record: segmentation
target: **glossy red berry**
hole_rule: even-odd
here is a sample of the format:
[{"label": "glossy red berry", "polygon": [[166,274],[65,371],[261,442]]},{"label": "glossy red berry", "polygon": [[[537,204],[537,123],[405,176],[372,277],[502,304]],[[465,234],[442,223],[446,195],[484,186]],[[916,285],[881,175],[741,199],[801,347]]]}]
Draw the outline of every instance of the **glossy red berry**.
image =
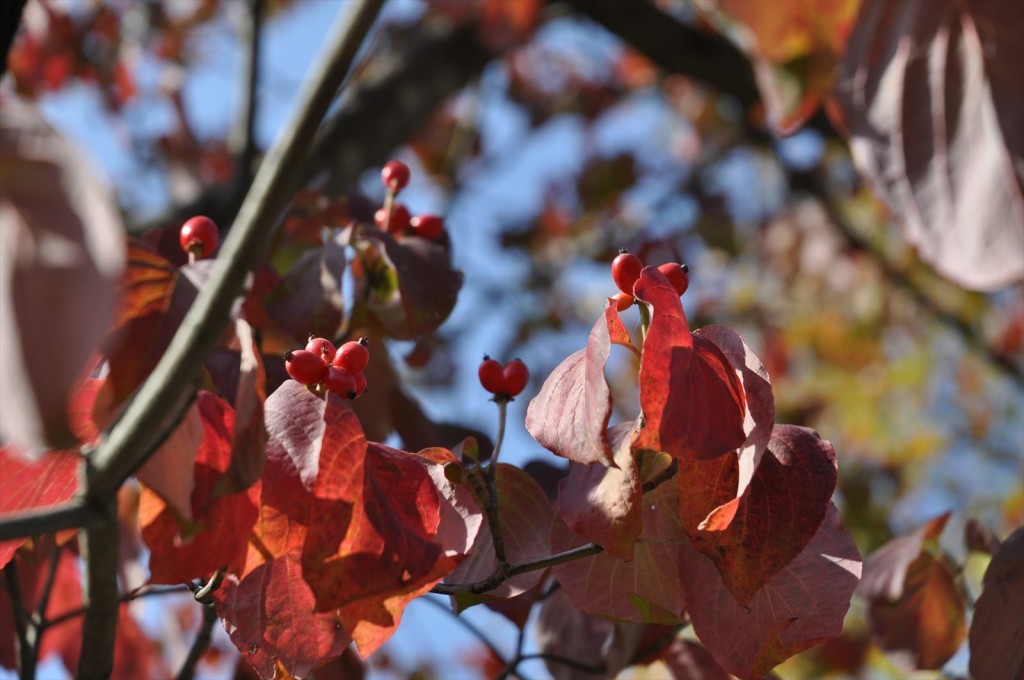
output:
[{"label": "glossy red berry", "polygon": [[321,382],[327,375],[327,365],[318,354],[307,350],[293,350],[285,353],[285,368],[291,378],[304,385],[312,385]]},{"label": "glossy red berry", "polygon": [[527,385],[529,377],[529,371],[525,364],[519,359],[514,359],[503,367],[503,374],[505,394],[510,397],[514,397],[520,394]]},{"label": "glossy red berry", "polygon": [[309,340],[305,349],[318,355],[323,359],[324,363],[330,363],[335,355],[336,350],[333,344],[328,340],[310,335]]},{"label": "glossy red berry", "polygon": [[615,293],[615,297],[611,299],[615,301],[615,309],[621,312],[623,312],[633,306],[633,296],[628,293],[620,293]]},{"label": "glossy red berry", "polygon": [[410,225],[415,235],[428,240],[433,240],[439,238],[444,232],[444,221],[436,215],[425,214],[414,216],[410,221]]},{"label": "glossy red berry", "polygon": [[489,392],[496,395],[505,392],[505,380],[501,364],[497,361],[485,355],[483,360],[478,369],[478,375],[481,385]]},{"label": "glossy red berry", "polygon": [[332,364],[328,369],[327,375],[324,381],[324,387],[328,390],[348,399],[352,399],[357,396],[356,383],[355,377],[349,372]]},{"label": "glossy red berry", "polygon": [[179,241],[182,248],[186,253],[193,252],[199,257],[208,257],[216,248],[219,238],[219,233],[216,225],[210,218],[203,216],[195,216],[186,221],[182,226],[179,233]]},{"label": "glossy red berry", "polygon": [[335,366],[344,369],[353,375],[363,372],[369,361],[368,340],[362,337],[359,341],[350,341],[345,343],[337,350],[331,363]]},{"label": "glossy red berry", "polygon": [[639,278],[643,267],[642,261],[635,255],[625,250],[620,250],[620,252],[613,261],[611,265],[611,271],[613,279],[617,287],[623,292],[632,295],[634,285]]},{"label": "glossy red berry", "polygon": [[402,203],[393,203],[389,221],[388,213],[383,207],[375,212],[375,223],[377,227],[394,235],[402,235],[410,226],[411,217],[407,208]]},{"label": "glossy red berry", "polygon": [[410,170],[407,165],[400,161],[396,160],[391,160],[383,166],[381,173],[381,179],[386,188],[388,188],[396,193],[406,186],[410,177]]},{"label": "glossy red berry", "polygon": [[355,396],[358,397],[362,395],[365,391],[367,386],[367,378],[363,372],[360,372],[353,375],[355,383]]},{"label": "glossy red berry", "polygon": [[682,296],[688,288],[689,282],[688,273],[689,269],[687,265],[681,265],[677,263],[666,263],[658,267],[659,271],[664,274],[676,291],[678,295]]}]

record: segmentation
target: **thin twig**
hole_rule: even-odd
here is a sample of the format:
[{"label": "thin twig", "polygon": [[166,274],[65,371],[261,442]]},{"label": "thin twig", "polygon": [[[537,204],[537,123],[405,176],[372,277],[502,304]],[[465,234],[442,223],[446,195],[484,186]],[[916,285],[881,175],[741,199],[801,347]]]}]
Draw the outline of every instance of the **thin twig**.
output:
[{"label": "thin twig", "polygon": [[52,533],[62,530],[76,528],[83,526],[87,523],[90,515],[89,509],[83,500],[77,499],[61,505],[4,515],[0,521],[0,541],[4,541],[31,536]]},{"label": "thin twig", "polygon": [[573,561],[594,555],[603,551],[602,547],[594,543],[584,545],[543,558],[509,566],[506,571],[496,572],[486,579],[474,583],[464,584],[438,584],[430,592],[449,595],[463,593],[481,594],[492,590],[509,578],[515,576]]},{"label": "thin twig", "polygon": [[421,599],[435,608],[452,615],[453,619],[479,640],[499,659],[504,660],[503,655],[485,633],[472,622],[462,616],[456,615],[452,610],[450,606],[438,600],[429,597],[425,597]]},{"label": "thin twig", "polygon": [[492,539],[492,544],[497,562],[499,572],[508,568],[508,564],[501,532],[498,504],[498,498],[494,468],[488,467],[482,469],[478,467],[472,467],[467,470],[467,476],[477,495],[484,505],[484,509]]},{"label": "thin twig", "polygon": [[218,618],[215,607],[211,604],[202,604],[203,618],[201,626],[178,675],[178,680],[192,680],[197,666],[209,647],[212,640],[212,633],[214,625]]},{"label": "thin twig", "polygon": [[18,665],[19,677],[23,680],[28,680],[35,677],[35,658],[34,645],[29,638],[30,630],[28,614],[25,607],[20,581],[17,571],[17,563],[12,559],[4,568],[5,575],[12,608],[18,653]]},{"label": "thin twig", "polygon": [[654,477],[642,484],[642,493],[646,494],[653,491],[663,483],[671,479],[678,471],[678,459],[673,459],[671,463],[663,470]]},{"label": "thin twig", "polygon": [[329,39],[325,52],[305,86],[293,119],[285,128],[263,162],[237,217],[224,242],[210,278],[197,297],[161,360],[129,405],[119,423],[97,447],[90,471],[88,493],[93,498],[108,498],[146,459],[139,454],[163,421],[165,408],[191,382],[208,350],[218,339],[230,316],[230,309],[246,277],[265,250],[268,236],[290,199],[299,177],[294,169],[303,165],[311,141],[350,67],[360,45],[379,12],[384,0],[362,0],[345,4]]},{"label": "thin twig", "polygon": [[258,108],[258,98],[259,72],[263,17],[266,4],[265,0],[247,0],[245,16],[241,23],[240,38],[244,45],[242,90],[235,121],[229,132],[228,147],[235,161],[235,167],[224,198],[224,204],[221,214],[234,216],[251,183],[253,175],[253,164],[256,157],[255,124]]},{"label": "thin twig", "polygon": [[[174,586],[153,586],[121,594],[118,598],[119,604],[154,596],[158,596],[187,591],[187,587],[182,585]],[[76,617],[81,616],[85,613],[85,607],[79,607],[62,613],[50,619],[44,619],[40,624],[40,628],[44,629],[56,626]]]}]

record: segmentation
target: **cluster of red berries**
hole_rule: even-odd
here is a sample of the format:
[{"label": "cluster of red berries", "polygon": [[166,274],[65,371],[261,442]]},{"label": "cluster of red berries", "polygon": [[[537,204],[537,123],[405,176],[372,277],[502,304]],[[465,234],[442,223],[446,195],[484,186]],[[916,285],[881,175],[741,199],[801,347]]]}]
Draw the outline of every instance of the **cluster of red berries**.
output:
[{"label": "cluster of red berries", "polygon": [[[618,311],[623,311],[633,304],[634,300],[633,293],[634,285],[639,278],[644,267],[643,263],[637,255],[622,249],[611,264],[611,271],[614,282],[621,292],[614,297]],[[667,263],[656,267],[660,272],[664,274],[678,294],[682,296],[689,286],[688,265],[676,263]]]},{"label": "cluster of red berries", "polygon": [[311,386],[322,385],[324,389],[334,392],[346,398],[353,399],[359,396],[365,391],[367,383],[364,371],[369,359],[368,342],[366,338],[362,338],[358,341],[348,341],[336,349],[328,339],[310,336],[308,343],[304,349],[290,351],[285,353],[285,368],[291,378],[304,385]]},{"label": "cluster of red berries", "polygon": [[527,384],[529,377],[529,371],[525,364],[519,359],[514,359],[503,366],[497,361],[485,355],[478,369],[478,375],[481,385],[498,398],[511,399],[520,394]]},{"label": "cluster of red berries", "polygon": [[179,242],[182,248],[189,256],[191,260],[207,257],[213,253],[219,241],[219,231],[214,221],[205,216],[194,216],[184,223],[179,232]]},{"label": "cluster of red berries", "polygon": [[394,201],[397,194],[407,185],[410,178],[410,168],[399,160],[390,160],[381,170],[381,179],[387,190],[384,206],[375,212],[375,223],[378,228],[395,236],[402,236],[410,231],[414,235],[429,240],[436,240],[444,234],[445,228],[443,220],[436,215],[426,214],[412,216],[404,204]]}]

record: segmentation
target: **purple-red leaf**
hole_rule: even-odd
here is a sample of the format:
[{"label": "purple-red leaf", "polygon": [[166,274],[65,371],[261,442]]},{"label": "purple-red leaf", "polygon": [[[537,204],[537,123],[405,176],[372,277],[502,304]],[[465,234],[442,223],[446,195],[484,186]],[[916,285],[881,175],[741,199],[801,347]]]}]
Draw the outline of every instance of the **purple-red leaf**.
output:
[{"label": "purple-red leaf", "polygon": [[181,422],[176,426],[171,434],[146,461],[136,474],[139,481],[162,498],[182,520],[189,521],[193,520],[192,503],[192,494],[194,487],[194,468],[198,451],[204,439],[204,430],[199,408],[194,404],[187,409]]},{"label": "purple-red leaf", "polygon": [[526,428],[536,440],[554,453],[578,463],[615,466],[614,456],[609,443],[606,430],[611,412],[611,399],[610,390],[604,375],[604,368],[610,354],[609,324],[603,316],[593,326],[585,349],[575,352],[560,363],[545,381],[539,393],[529,404],[526,417]]},{"label": "purple-red leaf", "polygon": [[970,660],[969,668],[971,676],[977,678],[1020,678],[1024,673],[1024,617],[1020,616],[1024,608],[1024,528],[1019,528],[1004,541],[988,566],[984,579],[984,588],[976,603],[969,634]]},{"label": "purple-red leaf", "polygon": [[817,533],[797,558],[778,573],[759,591],[748,605],[739,604],[724,585],[714,563],[687,545],[684,550],[684,572],[689,614],[698,637],[724,669],[742,678],[760,678],[782,661],[793,655],[839,634],[861,571],[861,559],[855,545],[841,524],[838,512],[832,505]]},{"label": "purple-red leaf", "polygon": [[334,338],[343,320],[344,302],[341,288],[346,262],[344,249],[332,239],[327,241],[323,246],[307,250],[267,296],[264,303],[267,312],[275,325],[303,343],[310,334],[320,337]]},{"label": "purple-red leaf", "polygon": [[690,332],[678,295],[663,274],[653,267],[646,267],[634,289],[637,299],[647,304],[651,312],[651,321],[644,347],[640,371],[640,400],[644,423],[634,447],[666,452],[682,460],[708,460],[739,449],[747,438],[744,428],[746,409],[742,385],[728,360],[713,342]]},{"label": "purple-red leaf", "polygon": [[898,601],[902,596],[907,571],[910,565],[920,554],[925,541],[935,539],[942,531],[950,516],[948,512],[931,519],[912,533],[891,540],[873,552],[865,561],[862,579],[856,594],[869,600],[881,599],[891,601]]},{"label": "purple-red leaf", "polygon": [[[831,504],[830,500],[837,482],[837,467],[835,453],[830,443],[822,439],[812,430],[791,425],[776,425],[768,449],[746,492],[739,500],[734,517],[723,529],[708,521],[694,532],[686,522],[694,547],[702,552],[717,565],[725,585],[741,604],[747,604],[772,577],[799,555],[818,530]],[[689,511],[691,489],[698,480],[686,477],[687,465],[681,462],[679,481],[683,522],[692,514],[699,517],[703,510]]]},{"label": "purple-red leaf", "polygon": [[906,671],[918,669],[933,670],[941,668],[958,650],[966,634],[965,605],[946,560],[923,552],[908,566],[901,598],[893,603],[879,598],[871,602],[869,619],[873,634],[883,650]]},{"label": "purple-red leaf", "polygon": [[670,670],[675,680],[730,680],[731,676],[722,669],[708,650],[697,642],[680,638],[676,638],[670,645],[661,660]]},{"label": "purple-red leaf", "polygon": [[[564,589],[557,589],[542,602],[537,618],[535,633],[538,648],[542,654],[551,654],[574,661],[579,664],[599,669],[601,677],[614,677],[620,668],[607,668],[602,661],[616,628],[612,621],[583,612],[574,607]],[[582,676],[580,670],[559,661],[545,659],[547,668],[555,680],[573,680]]]},{"label": "purple-red leaf", "polygon": [[907,240],[918,248],[923,258],[952,280],[972,289],[992,290],[1024,279],[1024,89],[1020,85],[1019,65],[1024,61],[1024,4],[997,0],[915,0],[906,2],[864,2],[841,66],[837,95],[856,164],[902,223]]},{"label": "purple-red leaf", "polygon": [[[583,611],[624,621],[672,625],[681,623],[686,604],[682,580],[681,546],[686,539],[679,522],[677,486],[671,481],[662,484],[643,497],[643,531],[635,544],[632,560],[626,561],[604,553],[556,566],[553,571],[574,604]],[[551,550],[560,552],[583,545],[587,541],[573,533],[561,522],[556,520],[551,535]]]},{"label": "purple-red leaf", "polygon": [[5,98],[0,116],[0,236],[0,392],[5,398],[0,414],[0,440],[15,444],[28,455],[38,456],[47,450],[73,447],[77,443],[67,423],[67,397],[113,317],[114,287],[124,263],[123,230],[119,211],[82,156],[43,121],[36,109],[15,104],[12,98]]}]

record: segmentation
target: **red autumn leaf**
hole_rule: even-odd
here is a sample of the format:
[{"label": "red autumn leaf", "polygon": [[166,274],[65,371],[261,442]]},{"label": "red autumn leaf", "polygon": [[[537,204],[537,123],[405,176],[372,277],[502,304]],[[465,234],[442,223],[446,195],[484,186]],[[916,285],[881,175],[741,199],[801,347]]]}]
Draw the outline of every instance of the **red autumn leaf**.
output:
[{"label": "red autumn leaf", "polygon": [[[0,447],[0,522],[4,515],[62,504],[71,499],[79,489],[78,466],[80,458],[77,452],[67,451],[50,452],[37,461],[30,461],[13,452],[10,446]],[[0,569],[10,561],[17,549],[27,538],[0,542]]]},{"label": "red autumn leaf", "polygon": [[72,447],[77,443],[67,424],[67,397],[111,320],[114,304],[114,285],[123,267],[123,226],[118,208],[78,151],[44,122],[38,110],[5,97],[0,120],[0,216],[0,352],[0,394],[6,395],[0,414],[0,439],[18,445],[27,455],[38,456],[47,450]]},{"label": "red autumn leaf", "polygon": [[193,520],[192,495],[195,484],[194,471],[197,455],[204,438],[204,429],[199,409],[194,403],[187,410],[181,421],[153,455],[149,457],[136,474],[137,479],[146,486],[150,492],[154,492],[177,513],[182,520],[189,521]]},{"label": "red autumn leaf", "polygon": [[921,0],[901,3],[865,2],[847,46],[836,94],[856,164],[882,200],[894,211],[908,241],[942,274],[970,289],[994,290],[1024,279],[1024,130],[1024,91],[1020,86],[1019,64],[1024,62],[1024,4],[986,0]]},{"label": "red autumn leaf", "polygon": [[[772,577],[799,555],[816,534],[826,515],[837,481],[837,464],[833,447],[812,430],[791,425],[776,425],[768,449],[747,490],[738,502],[735,517],[724,529],[707,522],[695,531],[686,524],[693,546],[712,560],[718,568],[724,583],[740,604],[747,604]],[[696,480],[687,476],[686,463],[681,463],[679,479],[682,516],[687,519],[690,493]],[[730,489],[736,481],[734,477],[724,482]]]},{"label": "red autumn leaf", "polygon": [[613,344],[617,344],[626,347],[639,357],[641,353],[633,344],[631,336],[623,323],[612,298],[609,298],[605,305],[604,314],[604,318],[607,325],[609,341]]},{"label": "red autumn leaf", "polygon": [[856,547],[841,524],[838,512],[832,505],[817,533],[797,558],[778,573],[759,591],[748,605],[739,604],[724,585],[714,563],[688,545],[684,547],[683,575],[685,580],[688,609],[696,634],[724,669],[742,678],[760,678],[779,663],[793,655],[839,634],[861,571],[861,559]]},{"label": "red autumn leaf", "polygon": [[709,651],[699,643],[676,637],[660,660],[672,671],[672,677],[679,680],[730,680],[731,676],[721,668]]},{"label": "red autumn leaf", "polygon": [[118,302],[113,328],[120,328],[133,319],[140,318],[152,313],[163,313],[170,303],[172,293],[178,278],[178,269],[145,242],[129,237],[127,244],[127,265],[117,286]]},{"label": "red autumn leaf", "polygon": [[343,320],[344,304],[341,287],[346,265],[344,248],[331,238],[322,246],[307,250],[278,283],[264,300],[265,309],[275,325],[288,333],[295,339],[305,343],[309,334],[321,337],[334,338]]},{"label": "red autumn leaf", "polygon": [[921,553],[925,541],[938,538],[950,516],[948,512],[933,518],[911,533],[891,540],[873,552],[865,562],[862,580],[857,589],[857,595],[869,600],[880,599],[890,601],[897,601],[902,597],[907,571],[910,565]]},{"label": "red autumn leaf", "polygon": [[[611,411],[611,399],[610,390],[604,375],[604,369],[610,355],[611,336],[613,331],[620,342],[624,332],[613,304],[608,303],[605,315],[598,319],[591,331],[586,348],[571,355],[560,363],[548,377],[537,396],[530,402],[526,416],[526,428],[535,439],[555,454],[583,464],[597,463],[606,466],[617,465],[606,433]],[[615,329],[616,320],[621,330]]]},{"label": "red autumn leaf", "polygon": [[970,660],[969,664],[970,676],[977,678],[1020,678],[1024,672],[1024,645],[1020,644],[1024,637],[1024,619],[1020,614],[1024,609],[1024,528],[1018,528],[1002,544],[987,568],[983,582],[984,588],[975,605],[969,636]]},{"label": "red autumn leaf", "polygon": [[[499,462],[495,470],[501,533],[508,562],[515,564],[541,559],[550,555],[549,541],[554,511],[537,482],[519,468]],[[472,550],[467,558],[445,578],[446,582],[455,584],[472,583],[490,577],[497,568],[490,528],[485,522],[479,532]],[[510,578],[486,594],[487,598],[507,598],[523,593],[538,583],[542,577],[543,569]]]},{"label": "red autumn leaf", "polygon": [[462,273],[453,269],[446,249],[435,243],[416,237],[408,237],[397,240],[388,234],[374,230],[364,230],[361,234],[373,237],[358,240],[358,259],[353,262],[353,272],[357,277],[357,299],[364,299],[369,309],[392,338],[411,339],[432,333],[447,319],[454,307],[463,279]]},{"label": "red autumn leaf", "polygon": [[196,578],[207,578],[223,566],[239,567],[245,559],[248,535],[257,518],[257,506],[260,496],[260,485],[256,484],[244,492],[217,497],[212,493],[229,467],[234,415],[229,405],[211,393],[201,391],[196,404],[202,430],[201,443],[195,455],[194,486],[189,497],[194,524],[184,531],[178,513],[148,487],[144,487],[140,502],[140,519],[143,537],[150,549],[150,567],[153,583],[178,583]]},{"label": "red autumn leaf", "polygon": [[873,634],[881,647],[897,664],[909,671],[916,669],[936,670],[942,667],[958,650],[966,634],[965,605],[949,566],[943,558],[936,558],[928,553],[921,553],[907,568],[902,597],[893,603],[879,598],[871,602],[869,619]]},{"label": "red autumn leaf", "polygon": [[569,473],[558,485],[558,509],[561,517],[573,532],[602,546],[609,554],[622,559],[632,559],[634,545],[642,529],[642,485],[630,446],[637,424],[629,421],[613,428],[609,434],[615,457],[615,467],[609,467],[599,463],[585,464],[570,462]]},{"label": "red autumn leaf", "polygon": [[[441,501],[438,527],[435,539],[441,546],[446,556],[461,559],[471,551],[484,520],[484,516],[472,491],[463,483],[457,483],[453,479],[462,480],[467,473],[461,466],[452,452],[442,448],[434,448],[421,451],[413,455],[425,468],[439,494]],[[454,468],[456,473],[450,472]]]},{"label": "red autumn leaf", "polygon": [[[563,589],[557,589],[543,601],[537,615],[535,633],[537,645],[541,654],[552,654],[562,659],[567,659],[594,669],[593,674],[612,678],[622,668],[608,668],[602,660],[615,632],[616,625],[611,620],[585,613],[574,607],[569,597]],[[565,664],[556,659],[545,659],[546,666],[555,680],[569,680],[581,677],[581,669]]]},{"label": "red autumn leaf", "polygon": [[228,574],[214,596],[217,611],[232,641],[239,650],[243,660],[253,666],[262,680],[271,680],[276,677],[275,666],[277,662],[294,677],[303,678],[319,665],[341,654],[351,641],[336,612],[314,613],[314,595],[303,577],[297,553],[263,562],[240,579],[235,574]]},{"label": "red autumn leaf", "polygon": [[690,332],[678,294],[661,272],[652,267],[646,267],[634,288],[636,298],[649,306],[651,320],[644,346],[639,378],[641,407],[644,423],[634,447],[662,451],[682,460],[714,458],[740,448],[746,439],[744,424],[746,409],[742,386],[728,360],[712,342]]},{"label": "red autumn leaf", "polygon": [[236,335],[240,346],[238,378],[234,394],[235,422],[231,448],[231,465],[219,481],[213,496],[241,491],[248,488],[260,478],[265,464],[267,435],[264,419],[264,403],[266,399],[266,376],[261,355],[253,339],[252,329],[244,319],[235,320]]},{"label": "red autumn leaf", "polygon": [[758,466],[772,436],[775,417],[774,397],[769,377],[764,365],[736,332],[724,326],[710,325],[696,330],[694,334],[707,339],[719,348],[737,374],[742,385],[746,406],[744,425],[746,439],[738,453],[739,463],[739,477],[736,493],[737,497],[744,493]]},{"label": "red autumn leaf", "polygon": [[[583,611],[624,621],[673,625],[680,623],[687,606],[681,577],[681,544],[686,540],[677,515],[678,497],[675,483],[669,480],[643,496],[643,531],[635,544],[632,560],[628,561],[603,553],[553,567],[553,572],[576,607]],[[551,532],[551,550],[560,552],[585,544],[586,540],[574,534],[561,521],[556,521]]]}]

